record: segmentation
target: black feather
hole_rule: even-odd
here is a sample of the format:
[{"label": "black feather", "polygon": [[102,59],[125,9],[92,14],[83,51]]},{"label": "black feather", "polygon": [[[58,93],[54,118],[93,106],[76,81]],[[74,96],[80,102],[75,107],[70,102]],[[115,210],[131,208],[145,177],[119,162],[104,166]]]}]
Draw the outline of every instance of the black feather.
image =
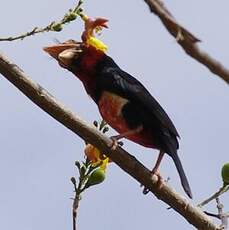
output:
[{"label": "black feather", "polygon": [[152,137],[155,147],[168,154],[172,157],[179,174],[183,188],[189,197],[192,198],[192,195],[190,187],[179,158],[177,154],[177,149],[180,147],[177,139],[179,135],[174,125],[169,117],[160,105],[143,85],[135,78],[121,69],[119,67],[110,57],[105,55],[103,59],[98,64],[96,67],[96,102],[98,102],[102,92],[107,91],[120,96],[128,100],[128,102],[122,109],[122,114],[130,129],[133,129],[142,125],[144,130],[152,132]]},{"label": "black feather", "polygon": [[158,146],[159,148],[165,150],[169,155],[176,151],[179,147],[177,139],[179,135],[176,129],[171,120],[168,116],[164,110],[156,100],[152,96],[144,86],[135,78],[129,74],[119,68],[117,64],[109,57],[105,55],[105,58],[98,64],[97,69],[97,80],[96,78],[98,88],[97,89],[97,98],[99,101],[99,96],[102,91],[108,91],[114,93],[127,99],[130,101],[129,107],[132,111],[128,112],[139,116],[135,116],[142,120],[144,120],[147,126],[151,125],[152,127],[156,129],[157,133],[161,138],[161,140],[158,140],[163,145],[166,145],[166,142],[170,142],[168,146]]}]

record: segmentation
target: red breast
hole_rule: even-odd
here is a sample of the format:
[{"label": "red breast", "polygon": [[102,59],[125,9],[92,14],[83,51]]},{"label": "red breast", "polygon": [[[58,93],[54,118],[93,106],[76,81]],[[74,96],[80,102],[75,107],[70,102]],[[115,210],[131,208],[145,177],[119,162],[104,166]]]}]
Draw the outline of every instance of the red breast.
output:
[{"label": "red breast", "polygon": [[[129,127],[124,118],[122,115],[122,109],[125,104],[128,103],[128,100],[117,95],[106,91],[104,92],[103,92],[98,103],[99,110],[104,120],[113,128],[119,133],[121,134],[126,132],[129,131]],[[150,130],[143,129],[142,131],[128,138],[128,139],[146,147],[154,148],[154,146],[152,142],[153,139]]]}]

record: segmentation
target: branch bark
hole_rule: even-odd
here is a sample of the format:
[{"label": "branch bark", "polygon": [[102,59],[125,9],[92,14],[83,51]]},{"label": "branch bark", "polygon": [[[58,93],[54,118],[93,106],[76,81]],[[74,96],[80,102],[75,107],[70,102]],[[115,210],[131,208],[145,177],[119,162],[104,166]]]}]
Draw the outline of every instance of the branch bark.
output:
[{"label": "branch bark", "polygon": [[146,168],[134,157],[123,149],[119,147],[115,150],[111,150],[108,146],[110,146],[112,142],[109,138],[105,136],[91,125],[89,125],[75,114],[58,101],[40,85],[34,82],[15,64],[10,61],[7,57],[0,53],[0,73],[13,84],[23,93],[38,106],[54,118],[83,139],[99,149],[109,157],[127,173],[137,180],[141,184],[148,188],[156,197],[166,203],[181,215],[190,223],[198,229],[213,230],[220,230],[220,228],[214,224],[210,218],[198,208],[194,206],[176,192],[166,184],[159,189],[157,185],[157,178],[156,176],[152,178],[150,171]]},{"label": "branch bark", "polygon": [[152,12],[158,16],[168,31],[177,41],[186,53],[197,61],[201,63],[205,66],[213,73],[217,75],[222,79],[228,84],[229,84],[229,69],[225,68],[221,63],[212,57],[207,53],[203,51],[197,46],[197,42],[201,41],[197,38],[191,33],[177,22],[170,12],[160,0],[144,0],[149,7],[151,12]]}]

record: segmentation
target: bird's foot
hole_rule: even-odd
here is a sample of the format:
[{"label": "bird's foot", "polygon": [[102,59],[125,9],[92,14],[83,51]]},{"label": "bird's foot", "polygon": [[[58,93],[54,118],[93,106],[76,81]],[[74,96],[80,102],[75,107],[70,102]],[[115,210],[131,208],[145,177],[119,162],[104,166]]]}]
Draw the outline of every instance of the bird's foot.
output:
[{"label": "bird's foot", "polygon": [[158,189],[161,189],[163,187],[164,181],[163,177],[162,176],[157,169],[156,171],[152,170],[151,174],[152,178],[155,174],[158,178],[157,182],[158,186]]},{"label": "bird's foot", "polygon": [[142,131],[143,127],[144,126],[140,126],[135,129],[132,129],[118,135],[110,137],[110,138],[113,142],[110,147],[113,151],[114,150],[119,146],[122,146],[123,144],[124,143],[120,141],[120,142],[117,141],[123,138],[128,138]]},{"label": "bird's foot", "polygon": [[120,139],[119,136],[119,135],[115,136],[111,136],[110,138],[112,141],[112,142],[109,147],[113,150],[114,150],[119,146],[123,146],[123,142],[121,141],[117,141]]},{"label": "bird's foot", "polygon": [[[142,192],[144,195],[148,194],[150,190],[146,187],[144,187]],[[141,187],[143,186],[142,184]]]},{"label": "bird's foot", "polygon": [[[158,179],[157,181],[157,185],[159,190],[163,187],[164,182],[163,178],[157,169],[153,169],[151,172],[151,174],[152,178],[155,174],[156,175]],[[143,192],[144,195],[148,194],[150,190],[148,188],[144,187]]]}]

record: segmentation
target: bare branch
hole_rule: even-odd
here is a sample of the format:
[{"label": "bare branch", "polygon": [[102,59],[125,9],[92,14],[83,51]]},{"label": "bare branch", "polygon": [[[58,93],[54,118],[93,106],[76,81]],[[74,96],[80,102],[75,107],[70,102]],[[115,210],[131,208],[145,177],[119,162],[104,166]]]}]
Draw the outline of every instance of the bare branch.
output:
[{"label": "bare branch", "polygon": [[229,69],[227,69],[218,61],[205,52],[200,50],[196,43],[201,41],[197,38],[186,29],[177,22],[172,15],[166,8],[163,3],[159,0],[144,0],[148,5],[151,11],[152,12],[156,14],[161,20],[164,25],[168,31],[177,41],[187,54],[189,55],[196,60],[204,65],[213,73],[217,75],[227,83],[229,84]]},{"label": "bare branch", "polygon": [[214,217],[220,220],[220,218],[219,214],[215,214],[207,211],[204,211],[204,213],[212,217]]},{"label": "bare branch", "polygon": [[80,196],[76,195],[78,194],[76,193],[73,204],[72,212],[73,224],[73,230],[77,230],[77,225],[76,223],[78,211],[80,200],[81,199]]},{"label": "bare branch", "polygon": [[227,214],[223,212],[224,205],[220,202],[219,197],[217,197],[216,200],[218,212],[218,214],[220,218],[221,222],[221,226],[223,229],[227,229],[228,225],[228,219]]},{"label": "bare branch", "polygon": [[223,186],[218,190],[220,191],[218,191],[212,195],[208,198],[203,201],[199,204],[198,203],[198,207],[200,207],[200,208],[207,204],[213,200],[216,199],[223,194],[228,191],[229,191],[229,185],[225,185],[227,186]]},{"label": "bare branch", "polygon": [[7,41],[22,40],[27,37],[40,33],[42,33],[52,31],[58,32],[62,30],[62,26],[67,23],[76,19],[76,16],[80,14],[82,3],[83,5],[83,0],[79,0],[77,4],[74,8],[70,9],[68,13],[65,14],[63,18],[59,21],[54,21],[52,22],[48,25],[42,28],[40,28],[36,27],[31,30],[32,31],[26,32],[16,36],[12,36],[1,38],[0,37],[0,42],[3,41]]},{"label": "bare branch", "polygon": [[42,87],[33,81],[15,64],[10,61],[2,54],[0,54],[0,73],[13,84],[31,100],[55,119],[64,125],[87,142],[90,143],[99,149],[114,161],[117,165],[134,178],[141,184],[148,188],[157,198],[163,201],[179,213],[190,223],[198,229],[213,230],[219,230],[220,228],[214,224],[210,218],[199,208],[195,207],[166,184],[164,184],[160,189],[157,184],[157,178],[155,175],[152,179],[151,172],[134,157],[119,146],[115,151],[110,148],[112,141],[107,137],[91,125],[89,125],[75,114],[59,102]]}]

